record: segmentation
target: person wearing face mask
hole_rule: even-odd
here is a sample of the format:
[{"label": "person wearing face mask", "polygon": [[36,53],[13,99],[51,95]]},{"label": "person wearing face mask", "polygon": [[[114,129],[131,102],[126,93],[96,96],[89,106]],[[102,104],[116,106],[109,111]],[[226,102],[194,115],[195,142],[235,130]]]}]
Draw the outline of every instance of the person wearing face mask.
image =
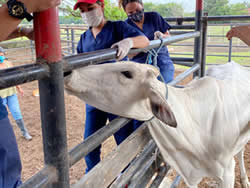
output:
[{"label": "person wearing face mask", "polygon": [[[122,6],[128,17],[126,21],[127,23],[141,31],[146,35],[149,40],[152,40],[161,38],[165,38],[170,36],[169,31],[172,27],[163,19],[161,15],[156,12],[144,12],[142,0],[119,0],[119,5]],[[168,50],[166,46],[163,46],[159,53],[158,54],[157,60],[157,64],[163,77],[165,82],[168,83],[173,80],[174,76],[174,66],[172,61],[169,55]],[[134,62],[144,63],[147,61],[148,53],[140,53],[136,55],[130,60],[136,61]]]},{"label": "person wearing face mask", "polygon": [[[0,90],[0,97],[2,98],[3,102],[4,105],[8,107],[15,121],[22,133],[22,136],[27,140],[31,140],[32,138],[29,133],[24,123],[23,119],[19,105],[19,103],[17,95],[17,90],[23,96],[24,93],[20,85],[17,86],[8,88]],[[5,60],[5,53],[3,48],[1,46],[0,48],[0,69],[4,69],[12,67],[12,63],[7,60]]]},{"label": "person wearing face mask", "polygon": [[[84,53],[109,48],[117,48],[117,60],[127,60],[127,54],[131,48],[142,48],[146,47],[149,43],[148,39],[144,34],[123,21],[109,21],[104,18],[104,0],[78,0],[74,7],[74,11],[79,8],[80,10],[83,21],[85,23],[89,26],[89,29],[81,35],[80,41],[78,42],[77,51],[79,53]],[[87,104],[86,105],[86,115],[84,135],[84,140],[90,136],[106,124],[107,120],[111,121],[117,117],[112,114],[104,112]],[[86,173],[92,169],[100,160],[101,145],[93,151],[88,154],[85,158],[86,163],[87,167],[86,169]],[[124,140],[132,133],[134,124],[130,123],[125,126],[116,133],[114,135],[117,144],[119,144]],[[111,61],[103,63],[113,63]]]},{"label": "person wearing face mask", "polygon": [[[161,15],[156,12],[144,12],[142,0],[119,0],[119,6],[123,8],[129,18],[126,21],[128,24],[139,30],[145,34],[149,40],[153,40],[161,38],[165,38],[170,36],[169,31],[171,27],[162,17]],[[169,55],[167,46],[163,46],[160,50],[157,57],[157,65],[164,80],[166,84],[170,82],[174,79],[174,71],[175,69],[172,61]],[[137,54],[130,60],[141,63],[145,63],[148,61],[148,57],[149,53],[140,52],[142,53]],[[135,120],[133,122],[134,130],[136,130],[143,122]]]}]

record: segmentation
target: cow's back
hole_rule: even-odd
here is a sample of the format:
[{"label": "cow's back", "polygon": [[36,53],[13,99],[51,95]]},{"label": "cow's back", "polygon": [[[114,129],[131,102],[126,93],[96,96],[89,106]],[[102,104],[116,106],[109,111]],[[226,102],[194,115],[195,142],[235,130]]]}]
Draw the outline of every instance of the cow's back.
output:
[{"label": "cow's back", "polygon": [[250,100],[249,79],[249,71],[237,65],[231,64],[224,67],[219,67],[209,72],[209,76],[214,78],[205,78],[195,81],[185,89],[182,89],[183,95],[178,93],[174,93],[171,99],[171,89],[169,92],[169,101],[171,108],[177,117],[178,125],[177,129],[170,128],[163,123],[156,119],[152,121],[149,127],[150,131],[162,153],[165,160],[178,171],[189,185],[194,185],[201,180],[202,177],[209,176],[222,177],[224,171],[223,168],[229,164],[235,154],[239,152],[249,140],[250,134],[249,120],[250,110]]}]

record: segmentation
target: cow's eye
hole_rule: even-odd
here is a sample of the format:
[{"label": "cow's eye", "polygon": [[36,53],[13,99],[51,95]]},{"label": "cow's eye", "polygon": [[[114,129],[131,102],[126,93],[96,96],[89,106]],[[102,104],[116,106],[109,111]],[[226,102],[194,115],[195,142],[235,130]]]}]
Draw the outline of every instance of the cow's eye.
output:
[{"label": "cow's eye", "polygon": [[123,71],[121,72],[126,78],[130,79],[134,78],[133,77],[132,73],[129,71]]}]

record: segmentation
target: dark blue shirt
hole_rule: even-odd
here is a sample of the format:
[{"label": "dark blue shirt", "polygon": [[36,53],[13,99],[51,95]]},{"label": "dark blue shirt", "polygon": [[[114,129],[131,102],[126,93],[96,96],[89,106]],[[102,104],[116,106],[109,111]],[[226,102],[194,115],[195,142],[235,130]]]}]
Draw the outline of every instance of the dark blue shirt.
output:
[{"label": "dark blue shirt", "polygon": [[121,21],[108,21],[104,26],[101,31],[97,35],[95,39],[92,33],[90,28],[89,29],[81,35],[80,41],[78,42],[77,51],[79,53],[84,53],[103,49],[110,48],[113,44],[122,40],[129,37],[134,37],[139,36],[144,34],[138,30],[134,28],[125,22]]},{"label": "dark blue shirt", "polygon": [[[149,40],[154,40],[154,33],[157,31],[161,31],[159,32],[165,33],[166,31],[171,29],[171,27],[163,18],[159,13],[155,12],[145,12],[144,14],[144,18],[143,29],[141,30],[134,22],[129,19],[126,20],[127,23],[141,31],[147,36]],[[166,46],[163,46],[158,55],[158,65],[172,63],[172,62],[169,56],[168,50]],[[148,53],[139,53],[138,55],[132,58],[132,60],[141,63],[145,63],[147,58]]]},{"label": "dark blue shirt", "polygon": [[1,120],[7,117],[8,115],[7,109],[6,108],[3,104],[2,98],[0,96],[0,120]]}]

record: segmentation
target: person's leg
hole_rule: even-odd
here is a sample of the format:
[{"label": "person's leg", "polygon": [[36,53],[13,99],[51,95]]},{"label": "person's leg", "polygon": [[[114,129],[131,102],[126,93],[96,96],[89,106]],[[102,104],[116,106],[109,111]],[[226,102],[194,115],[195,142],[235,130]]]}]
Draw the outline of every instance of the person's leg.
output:
[{"label": "person's leg", "polygon": [[[117,145],[118,145],[124,141],[133,131],[133,120],[132,120],[127,124],[114,134],[114,137],[116,141]],[[114,119],[118,117],[118,116],[112,114],[108,114],[108,117],[110,122]]]},{"label": "person's leg", "polygon": [[17,95],[15,94],[11,96],[8,96],[7,99],[7,105],[12,115],[16,122],[16,123],[20,129],[25,139],[29,140],[33,139],[32,138],[29,133],[24,123],[20,108]]},{"label": "person's leg", "polygon": [[175,69],[173,63],[170,63],[166,64],[160,64],[159,66],[161,75],[163,76],[165,83],[167,83],[171,82],[174,78],[174,71]]},{"label": "person's leg", "polygon": [[140,127],[144,122],[144,121],[133,120],[133,129],[134,131]]},{"label": "person's leg", "polygon": [[7,188],[12,187],[10,188],[16,187],[22,183],[21,180],[21,168],[22,170],[21,162],[15,136],[11,125],[7,117],[1,120],[0,121],[0,130],[1,128],[0,135],[0,187]]},{"label": "person's leg", "polygon": [[[107,115],[106,113],[87,104],[86,105],[86,116],[85,125],[84,136],[84,140],[86,139],[94,133],[105,125],[107,120]],[[99,164],[101,151],[101,146],[98,146],[98,147],[87,155],[85,156],[85,160],[87,167],[85,172],[88,173],[98,162]]]}]

